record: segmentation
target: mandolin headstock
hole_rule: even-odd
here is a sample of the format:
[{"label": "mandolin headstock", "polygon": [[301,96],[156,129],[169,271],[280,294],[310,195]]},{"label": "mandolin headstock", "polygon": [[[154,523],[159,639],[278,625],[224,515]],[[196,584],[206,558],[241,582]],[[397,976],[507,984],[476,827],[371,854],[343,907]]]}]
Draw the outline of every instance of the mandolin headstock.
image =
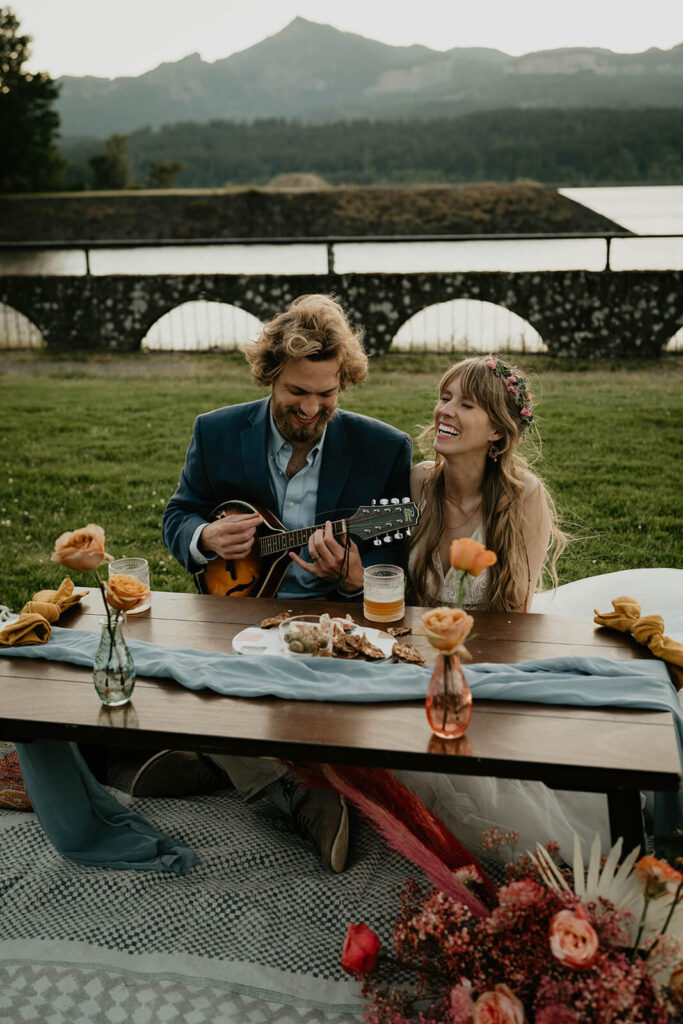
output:
[{"label": "mandolin headstock", "polygon": [[[396,498],[390,499],[384,498],[367,506],[360,506],[354,515],[346,520],[349,532],[360,540],[369,540],[375,538],[375,544],[382,544],[380,538],[384,535],[384,543],[390,543],[392,539],[400,540],[406,536],[410,536],[411,528],[417,524],[420,514],[417,505],[408,498],[400,499]],[[388,534],[395,534],[392,538]]]}]

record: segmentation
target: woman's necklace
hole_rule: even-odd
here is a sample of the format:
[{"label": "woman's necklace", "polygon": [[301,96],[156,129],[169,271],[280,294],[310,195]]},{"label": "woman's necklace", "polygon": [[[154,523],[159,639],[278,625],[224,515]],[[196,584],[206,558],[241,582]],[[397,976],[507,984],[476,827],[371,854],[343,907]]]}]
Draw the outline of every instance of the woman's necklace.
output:
[{"label": "woman's necklace", "polygon": [[467,518],[456,524],[452,524],[447,520],[445,529],[452,532],[461,528],[473,519],[474,517],[480,509],[482,504],[482,499],[480,499],[477,505],[472,512]]}]

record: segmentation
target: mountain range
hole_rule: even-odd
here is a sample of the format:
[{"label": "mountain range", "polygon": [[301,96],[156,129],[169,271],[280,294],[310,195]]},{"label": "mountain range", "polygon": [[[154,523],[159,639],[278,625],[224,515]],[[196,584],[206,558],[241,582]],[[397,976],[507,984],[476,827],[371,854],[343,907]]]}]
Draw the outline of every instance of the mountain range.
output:
[{"label": "mountain range", "polygon": [[667,51],[655,48],[631,55],[598,48],[570,48],[541,51],[514,57],[495,49],[462,47],[439,52],[420,45],[395,47],[298,17],[280,32],[247,49],[209,64],[196,53],[176,62],[164,64],[138,77],[107,78],[66,76],[57,80],[61,88],[57,105],[63,135],[100,137],[181,122],[242,121],[281,117],[317,123],[363,118],[384,119],[433,118],[501,108],[557,108],[598,107],[615,109],[683,106],[683,43]]}]

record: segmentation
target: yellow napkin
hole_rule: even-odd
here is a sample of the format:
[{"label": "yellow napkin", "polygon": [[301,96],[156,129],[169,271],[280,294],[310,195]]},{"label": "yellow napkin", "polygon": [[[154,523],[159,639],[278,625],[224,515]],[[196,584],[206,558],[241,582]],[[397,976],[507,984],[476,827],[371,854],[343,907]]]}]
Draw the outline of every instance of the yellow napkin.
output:
[{"label": "yellow napkin", "polygon": [[630,632],[637,641],[648,648],[656,656],[676,666],[683,667],[683,644],[664,636],[664,622],[662,616],[653,614],[641,617],[641,607],[632,597],[623,596],[612,600],[614,612],[600,613],[594,608],[594,622],[599,625],[616,629],[623,632]]},{"label": "yellow napkin", "polygon": [[3,629],[0,633],[0,646],[5,647],[45,643],[51,635],[51,626],[44,616],[37,613],[22,613],[16,621]]},{"label": "yellow napkin", "polygon": [[[62,582],[56,591],[50,590],[41,591],[33,595],[33,600],[22,608],[22,613],[28,610],[29,606],[35,602],[42,604],[51,604],[57,607],[57,618],[67,609],[80,601],[90,591],[86,590],[79,592],[75,592],[74,585],[70,577],[66,577]],[[54,618],[48,621],[56,621]]]},{"label": "yellow napkin", "polygon": [[56,591],[52,590],[41,591],[35,594],[32,600],[24,605],[17,620],[0,631],[0,646],[6,647],[19,645],[40,644],[45,643],[51,635],[51,623],[56,622],[64,611],[79,602],[89,591],[76,592],[70,577],[66,577]]}]

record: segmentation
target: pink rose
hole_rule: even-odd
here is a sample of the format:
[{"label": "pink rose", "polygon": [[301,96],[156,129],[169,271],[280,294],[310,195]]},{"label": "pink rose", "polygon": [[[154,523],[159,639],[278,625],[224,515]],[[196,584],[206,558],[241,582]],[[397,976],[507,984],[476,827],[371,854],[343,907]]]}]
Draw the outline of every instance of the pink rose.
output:
[{"label": "pink rose", "polygon": [[493,991],[486,992],[478,998],[473,1007],[473,1024],[525,1024],[525,1017],[523,1005],[509,987],[504,984],[496,984]]},{"label": "pink rose", "polygon": [[364,923],[357,924],[351,923],[347,930],[341,960],[342,969],[347,973],[355,975],[371,971],[376,965],[381,942],[377,934]]},{"label": "pink rose", "polygon": [[533,414],[532,413],[530,409],[526,407],[525,407],[520,410],[520,413],[522,416],[529,417]]},{"label": "pink rose", "polygon": [[565,966],[577,970],[585,970],[591,967],[596,959],[598,948],[598,936],[586,918],[583,908],[579,906],[576,911],[564,910],[557,913],[551,920],[549,938],[551,951],[554,957]]},{"label": "pink rose", "polygon": [[513,375],[506,377],[507,382],[515,384],[517,380],[517,378]]},{"label": "pink rose", "polygon": [[492,359],[486,359],[486,364],[489,368],[494,369],[496,368],[496,361]]}]

